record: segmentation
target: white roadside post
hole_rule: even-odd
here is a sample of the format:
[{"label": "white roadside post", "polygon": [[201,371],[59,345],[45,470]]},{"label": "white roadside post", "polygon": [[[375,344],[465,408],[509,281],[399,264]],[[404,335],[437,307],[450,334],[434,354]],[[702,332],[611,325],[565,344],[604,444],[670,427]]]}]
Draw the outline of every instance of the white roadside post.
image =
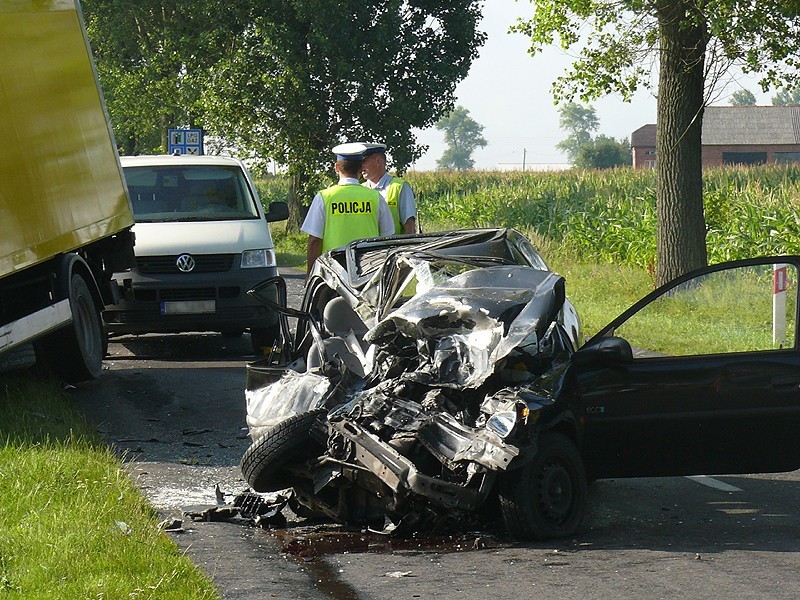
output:
[{"label": "white roadside post", "polygon": [[787,275],[787,266],[784,264],[774,264],[773,271],[773,347],[783,347],[786,340],[786,293],[789,283]]}]

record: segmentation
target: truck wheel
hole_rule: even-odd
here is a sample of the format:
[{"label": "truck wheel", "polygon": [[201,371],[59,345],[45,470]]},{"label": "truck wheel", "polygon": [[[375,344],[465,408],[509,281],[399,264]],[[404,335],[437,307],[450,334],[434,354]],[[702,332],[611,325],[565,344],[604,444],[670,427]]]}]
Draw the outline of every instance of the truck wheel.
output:
[{"label": "truck wheel", "polygon": [[250,330],[251,342],[254,352],[260,354],[264,353],[266,348],[267,352],[272,348],[273,344],[278,338],[280,334],[280,325],[277,323],[268,327],[260,328],[253,328]]},{"label": "truck wheel", "polygon": [[85,279],[80,274],[73,274],[70,279],[69,298],[72,315],[72,323],[60,330],[46,337],[37,344],[38,350],[45,354],[45,360],[50,370],[71,384],[99,377],[102,371],[102,361],[106,351],[107,345],[100,315]]},{"label": "truck wheel", "polygon": [[315,443],[309,435],[314,421],[326,413],[326,409],[318,409],[289,417],[266,431],[263,435],[253,442],[245,452],[240,462],[240,468],[246,481],[256,492],[271,492],[292,487],[293,479],[290,474],[283,471],[283,467],[301,462],[319,455],[324,452],[324,448]]},{"label": "truck wheel", "polygon": [[581,456],[574,444],[565,435],[555,432],[544,432],[540,435],[536,456],[519,470],[508,472],[500,483],[498,495],[506,529],[511,535],[520,539],[545,539],[569,536],[577,531],[584,517],[588,493],[586,476]]}]

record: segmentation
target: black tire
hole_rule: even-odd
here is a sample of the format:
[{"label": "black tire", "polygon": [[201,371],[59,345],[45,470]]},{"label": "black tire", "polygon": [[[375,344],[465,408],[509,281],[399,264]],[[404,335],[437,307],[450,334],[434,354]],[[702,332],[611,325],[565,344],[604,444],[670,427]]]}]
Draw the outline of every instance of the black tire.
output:
[{"label": "black tire", "polygon": [[107,350],[107,339],[99,311],[86,281],[80,274],[73,273],[70,280],[69,298],[72,315],[72,323],[37,342],[37,352],[43,356],[49,370],[69,383],[75,383],[96,378],[102,373],[102,361]]},{"label": "black tire", "polygon": [[588,492],[587,481],[582,459],[578,450],[569,438],[557,432],[544,432],[540,435],[536,454],[532,460],[518,470],[508,473],[500,483],[498,494],[501,510],[507,531],[514,537],[520,539],[545,539],[565,537],[574,534],[580,526],[585,515]]},{"label": "black tire", "polygon": [[284,471],[284,467],[318,456],[325,450],[309,436],[314,421],[326,413],[326,409],[319,409],[290,417],[267,430],[266,433],[253,442],[244,454],[240,462],[240,468],[246,481],[256,492],[271,492],[292,487],[294,479],[288,472]]},{"label": "black tire", "polygon": [[269,353],[275,341],[279,338],[280,332],[280,327],[278,323],[262,328],[253,328],[250,330],[251,342],[254,352],[261,354],[265,353]]}]

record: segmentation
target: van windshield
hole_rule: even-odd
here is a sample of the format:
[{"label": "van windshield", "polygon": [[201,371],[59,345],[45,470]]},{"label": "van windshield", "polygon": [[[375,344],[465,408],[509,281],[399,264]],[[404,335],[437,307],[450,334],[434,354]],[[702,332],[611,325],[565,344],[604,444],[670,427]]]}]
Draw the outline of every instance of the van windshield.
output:
[{"label": "van windshield", "polygon": [[242,170],[234,166],[198,165],[176,165],[172,166],[140,166],[123,168],[136,222],[195,221],[236,220],[258,217],[253,197]]}]

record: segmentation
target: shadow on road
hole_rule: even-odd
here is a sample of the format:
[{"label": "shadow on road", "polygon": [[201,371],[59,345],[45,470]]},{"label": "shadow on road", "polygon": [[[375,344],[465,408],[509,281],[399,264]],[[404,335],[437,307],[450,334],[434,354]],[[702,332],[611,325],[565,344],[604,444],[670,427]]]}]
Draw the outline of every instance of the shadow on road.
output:
[{"label": "shadow on road", "polygon": [[713,553],[733,550],[787,552],[797,552],[797,533],[800,529],[800,516],[796,508],[796,499],[800,493],[800,472],[786,474],[715,476],[714,480],[733,487],[737,491],[726,491],[702,485],[691,479],[682,477],[599,480],[590,487],[589,512],[578,540],[582,549],[609,550],[646,549],[667,552]]},{"label": "shadow on road", "polygon": [[120,359],[135,361],[156,360],[181,362],[202,360],[209,361],[222,361],[226,360],[247,361],[255,360],[259,357],[253,351],[248,333],[244,333],[240,336],[230,337],[215,333],[197,333],[195,334],[157,334],[127,335],[111,338],[107,358],[111,360]]}]

